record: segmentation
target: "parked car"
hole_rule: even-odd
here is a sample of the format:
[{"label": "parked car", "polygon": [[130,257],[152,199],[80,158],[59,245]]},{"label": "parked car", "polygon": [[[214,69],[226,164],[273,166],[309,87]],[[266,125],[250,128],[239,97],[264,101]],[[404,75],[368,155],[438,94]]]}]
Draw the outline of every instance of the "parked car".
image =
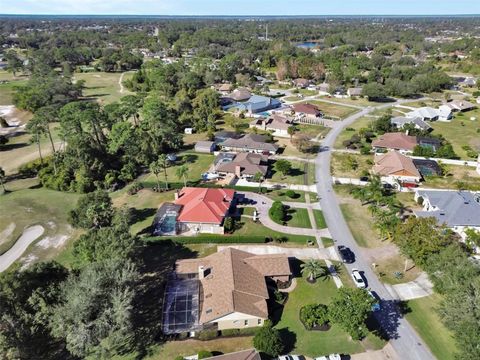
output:
[{"label": "parked car", "polygon": [[351,263],[355,262],[355,255],[348,247],[341,245],[337,247],[337,248],[341,258],[344,263]]},{"label": "parked car", "polygon": [[302,360],[303,357],[302,357],[298,355],[283,355],[278,357],[278,360]]},{"label": "parked car", "polygon": [[317,357],[312,360],[341,360],[341,355],[339,354],[331,354],[327,356],[325,356]]},{"label": "parked car", "polygon": [[381,306],[380,301],[381,300],[377,293],[373,291],[368,291],[369,295],[373,298],[375,302],[372,306],[372,311],[375,312],[379,311],[381,310]]},{"label": "parked car", "polygon": [[360,181],[367,182],[369,182],[369,177],[367,176],[362,176],[361,178],[360,176]]},{"label": "parked car", "polygon": [[366,288],[366,283],[359,270],[355,269],[353,269],[351,275],[354,281],[355,285],[359,288]]}]

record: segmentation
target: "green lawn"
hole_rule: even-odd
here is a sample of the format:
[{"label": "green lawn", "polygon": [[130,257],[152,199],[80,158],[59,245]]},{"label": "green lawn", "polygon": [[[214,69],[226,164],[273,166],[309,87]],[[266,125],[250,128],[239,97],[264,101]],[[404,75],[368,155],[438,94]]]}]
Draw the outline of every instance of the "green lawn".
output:
[{"label": "green lawn", "polygon": [[314,138],[319,135],[322,136],[326,136],[330,130],[330,128],[320,125],[300,124],[295,126],[298,130],[298,132],[296,133],[307,135],[312,138]]},{"label": "green lawn", "polygon": [[[0,242],[0,255],[8,250],[15,242],[22,233],[25,228],[34,225],[42,225],[46,230],[39,240],[49,237],[67,236],[71,238],[75,237],[75,233],[68,223],[68,213],[75,205],[79,196],[79,194],[59,192],[42,188],[27,188],[22,186],[28,185],[27,181],[18,186],[14,182],[10,188],[10,183],[6,184],[7,189],[18,189],[0,196],[0,232],[5,231],[8,227],[11,231],[4,232],[4,237]],[[57,248],[35,248],[35,255],[40,258],[50,258],[52,253],[58,253],[65,246],[60,246]]]},{"label": "green lawn", "polygon": [[287,226],[293,227],[306,228],[311,228],[311,224],[309,218],[307,209],[297,208],[290,208],[288,211],[288,215]]},{"label": "green lawn", "polygon": [[0,74],[0,80],[10,80],[6,83],[0,84],[0,105],[13,105],[13,95],[15,91],[15,87],[20,85],[24,85],[27,80],[25,79],[19,80],[21,79],[13,80],[7,76],[11,74],[9,74],[2,71]]},{"label": "green lawn", "polygon": [[441,301],[441,297],[436,294],[426,297],[408,301],[408,306],[412,311],[406,314],[407,319],[427,344],[435,356],[440,360],[453,360],[456,349],[456,343],[450,331],[444,326],[435,310],[439,305]]},{"label": "green lawn", "polygon": [[[214,156],[209,154],[189,153],[185,152],[178,155],[178,158],[174,165],[169,166],[167,169],[167,179],[169,183],[183,183],[183,179],[177,177],[176,173],[176,169],[185,163],[189,170],[187,176],[187,181],[195,182],[201,179],[201,174],[207,171],[213,163]],[[157,180],[154,174],[150,174],[139,179],[146,187],[153,187],[157,185]],[[160,187],[164,187],[165,178],[163,172],[159,174]]]},{"label": "green lawn", "polygon": [[323,99],[340,103],[358,106],[364,106],[362,107],[373,106],[377,106],[378,104],[377,102],[373,102],[368,100],[369,99],[365,97],[363,98],[359,97],[353,98],[338,98],[334,97],[322,96],[321,99]]},{"label": "green lawn", "polygon": [[306,163],[298,161],[289,161],[292,166],[290,173],[286,177],[281,173],[276,171],[274,165],[272,168],[272,175],[270,179],[267,179],[273,182],[283,183],[298,184],[303,185],[305,182],[305,165]]},{"label": "green lawn", "polygon": [[359,110],[354,108],[341,105],[334,104],[321,101],[317,101],[308,101],[309,103],[316,104],[325,115],[326,118],[343,119]]},{"label": "green lawn", "polygon": [[313,210],[317,228],[319,229],[323,229],[327,227],[327,225],[323,215],[323,212],[320,210]]},{"label": "green lawn", "polygon": [[[126,88],[121,93],[121,88],[119,84],[121,73],[90,72],[89,72],[85,73],[74,73],[74,80],[85,80],[85,88],[83,92],[84,96],[96,98],[102,103],[108,104],[117,101],[122,97],[131,94]],[[134,75],[132,71],[124,74],[123,81]]]},{"label": "green lawn", "polygon": [[[454,119],[449,122],[442,122],[438,121],[430,123],[433,129],[434,129],[433,134],[442,135],[451,143],[454,149],[455,153],[463,159],[468,160],[475,160],[468,157],[465,150],[463,150],[461,146],[468,145],[478,152],[480,152],[480,109],[476,109],[465,113],[456,113]],[[474,121],[470,120],[471,116],[476,119]]]},{"label": "green lawn", "polygon": [[[364,173],[368,174],[372,167],[373,161],[373,155],[366,155],[346,153],[335,152],[332,154],[331,165],[332,175],[338,177],[354,178],[358,178]],[[356,167],[354,168],[354,163],[356,163]]]},{"label": "green lawn", "polygon": [[339,149],[344,149],[343,142],[344,141],[349,139],[362,128],[370,128],[372,124],[376,119],[377,118],[364,116],[357,120],[351,125],[347,128],[349,129],[353,129],[355,130],[350,130],[344,129],[339,135],[336,140],[334,144],[334,148]]},{"label": "green lawn", "polygon": [[323,246],[326,247],[334,246],[334,242],[333,239],[325,237],[323,237],[321,238]]},{"label": "green lawn", "polygon": [[259,222],[255,222],[251,219],[246,217],[242,217],[241,222],[242,223],[240,228],[234,232],[234,235],[251,236],[261,236],[279,238],[284,238],[288,239],[288,243],[293,243],[297,244],[306,245],[309,240],[315,242],[315,238],[311,236],[296,235],[286,234],[278,232],[266,227]]},{"label": "green lawn", "polygon": [[319,331],[307,331],[299,319],[299,311],[302,306],[313,303],[318,303],[329,304],[337,290],[332,279],[319,279],[316,283],[312,285],[306,282],[305,278],[297,278],[297,286],[293,292],[289,294],[289,297],[286,303],[280,320],[276,326],[282,332],[294,332],[294,349],[291,349],[291,353],[301,354],[312,357],[324,355],[332,353],[356,353],[364,351],[362,343],[351,340],[347,334],[336,325],[332,325],[331,329],[325,332]]}]

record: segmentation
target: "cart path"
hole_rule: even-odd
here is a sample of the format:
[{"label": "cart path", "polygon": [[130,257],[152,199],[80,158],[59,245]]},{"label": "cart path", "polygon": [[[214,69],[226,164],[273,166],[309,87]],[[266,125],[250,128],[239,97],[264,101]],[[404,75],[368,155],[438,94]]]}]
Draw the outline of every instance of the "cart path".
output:
[{"label": "cart path", "polygon": [[43,226],[39,225],[35,225],[29,227],[25,229],[20,237],[12,247],[6,252],[0,256],[0,273],[6,270],[19,258],[20,258],[25,251],[29,246],[32,243],[36,240],[43,234],[45,230]]}]

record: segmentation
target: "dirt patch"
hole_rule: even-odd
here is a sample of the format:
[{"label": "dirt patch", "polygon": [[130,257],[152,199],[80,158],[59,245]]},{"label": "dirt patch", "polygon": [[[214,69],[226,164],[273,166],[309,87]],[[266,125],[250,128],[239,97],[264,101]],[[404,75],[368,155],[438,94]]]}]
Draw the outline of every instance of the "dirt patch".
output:
[{"label": "dirt patch", "polygon": [[56,235],[58,236],[46,237],[44,238],[35,245],[43,249],[53,248],[57,249],[62,247],[65,244],[69,237],[68,235]]}]

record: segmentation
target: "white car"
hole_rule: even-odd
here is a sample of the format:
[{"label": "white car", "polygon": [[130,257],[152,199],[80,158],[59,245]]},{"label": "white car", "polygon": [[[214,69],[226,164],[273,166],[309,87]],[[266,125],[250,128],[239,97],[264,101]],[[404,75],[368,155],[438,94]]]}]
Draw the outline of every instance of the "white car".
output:
[{"label": "white car", "polygon": [[351,275],[353,280],[355,284],[358,288],[366,288],[366,284],[362,276],[358,270],[357,269],[353,269]]},{"label": "white car", "polygon": [[278,357],[278,360],[301,360],[300,356],[296,355],[283,355]]}]

